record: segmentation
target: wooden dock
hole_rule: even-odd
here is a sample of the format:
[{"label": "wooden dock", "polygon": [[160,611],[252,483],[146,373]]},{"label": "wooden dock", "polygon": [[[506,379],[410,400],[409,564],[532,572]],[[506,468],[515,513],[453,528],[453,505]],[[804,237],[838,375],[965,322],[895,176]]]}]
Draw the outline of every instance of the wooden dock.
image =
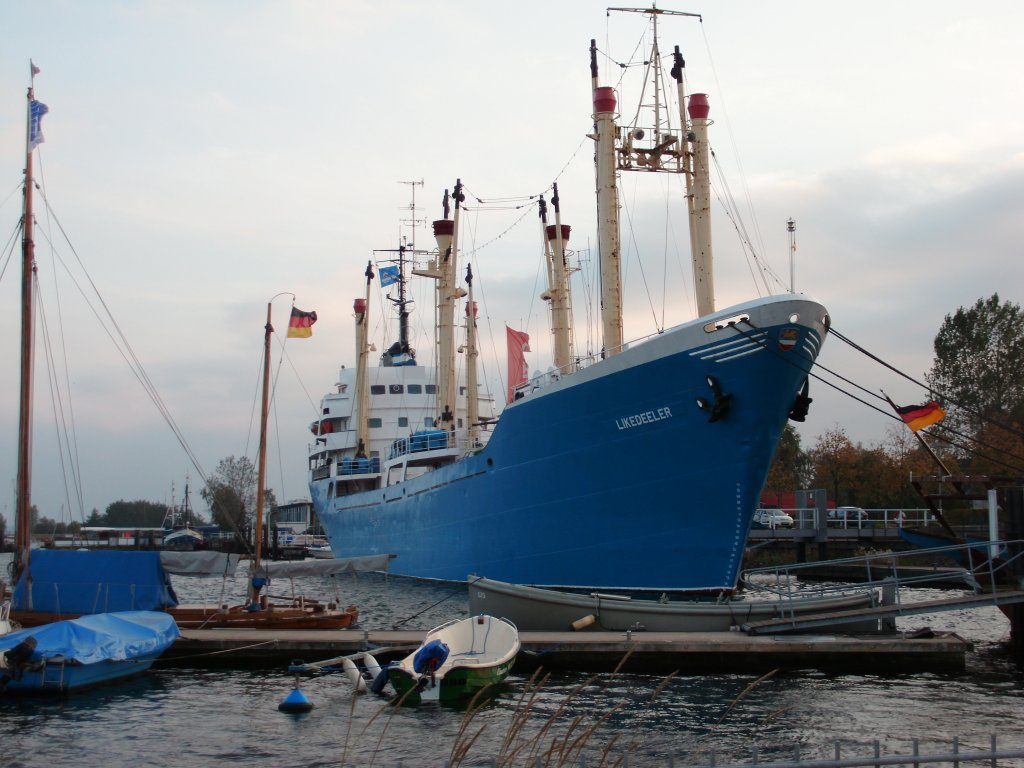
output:
[{"label": "wooden dock", "polygon": [[[727,672],[763,673],[775,669],[811,669],[855,673],[893,673],[962,670],[971,644],[953,633],[934,633],[929,636],[816,634],[812,635],[750,636],[741,632],[703,633],[617,632],[520,632],[522,649],[516,663],[516,671],[536,669],[559,670],[609,671],[619,667],[625,672],[653,674]],[[282,666],[299,661],[309,663],[369,649],[381,663],[407,654],[421,642],[427,631],[349,630],[275,630],[217,629],[209,630],[182,630],[182,636],[157,664],[163,666],[242,668]]]}]

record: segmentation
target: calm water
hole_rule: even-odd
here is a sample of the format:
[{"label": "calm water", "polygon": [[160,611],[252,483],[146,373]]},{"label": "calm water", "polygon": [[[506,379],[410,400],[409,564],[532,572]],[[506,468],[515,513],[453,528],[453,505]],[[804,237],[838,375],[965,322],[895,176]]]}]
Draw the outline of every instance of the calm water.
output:
[{"label": "calm water", "polygon": [[[591,676],[569,673],[552,678],[539,692],[524,732],[535,733],[559,711],[545,743],[564,737],[572,720],[580,716],[587,725],[608,714],[589,742],[587,753],[592,763],[611,740],[617,753],[628,746],[631,766],[662,766],[715,748],[719,762],[746,759],[756,741],[761,760],[788,758],[797,742],[803,755],[830,756],[836,738],[843,742],[844,755],[868,754],[876,737],[893,750],[909,751],[912,738],[920,738],[922,751],[945,751],[958,735],[963,749],[985,749],[993,732],[1005,747],[1024,747],[1024,667],[1010,660],[1002,649],[1010,625],[996,609],[907,618],[901,628],[929,627],[956,631],[976,644],[965,673],[901,676],[827,675],[813,671],[775,675],[737,700],[756,678],[748,675],[683,676],[672,679],[658,692],[662,677],[640,675],[602,676],[576,691]],[[341,675],[304,679],[300,687],[317,707],[308,715],[290,716],[276,710],[293,685],[284,670],[212,671],[197,669],[158,669],[137,680],[60,701],[0,702],[0,766],[218,766],[238,759],[251,766],[313,766],[371,765],[442,766],[458,737],[464,713],[435,707],[395,710],[371,695],[355,695]],[[298,583],[301,593],[359,605],[363,627],[426,628],[469,613],[464,590],[366,575]],[[470,752],[469,764],[497,754],[528,678],[512,675],[506,687],[473,722],[472,731],[484,728]],[[243,593],[243,578],[233,581],[174,578],[182,600],[237,600]],[[287,592],[281,581],[274,592]]]}]

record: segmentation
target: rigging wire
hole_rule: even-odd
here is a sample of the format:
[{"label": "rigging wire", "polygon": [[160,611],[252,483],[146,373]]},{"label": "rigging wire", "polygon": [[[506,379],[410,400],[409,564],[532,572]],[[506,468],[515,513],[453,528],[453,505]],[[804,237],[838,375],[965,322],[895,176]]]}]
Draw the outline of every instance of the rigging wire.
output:
[{"label": "rigging wire", "polygon": [[127,339],[95,283],[91,277],[44,192],[41,192],[45,207],[70,250],[86,281],[103,311],[102,314],[84,289],[82,285],[73,275],[57,249],[53,250],[55,256],[66,269],[71,280],[102,327],[145,391],[165,422],[169,426],[189,460],[205,483],[206,475],[185,437]]},{"label": "rigging wire", "polygon": [[701,19],[700,28],[714,83],[725,119],[726,127],[732,151],[739,173],[746,205],[752,219],[756,237],[760,245],[759,251],[763,254],[766,250],[756,215],[746,175],[732,126],[725,97],[725,89],[722,87],[712,53],[706,30]]},{"label": "rigging wire", "polygon": [[[48,326],[44,312],[42,295],[36,271],[33,280],[35,297],[43,327],[51,390],[51,401],[55,411],[54,417],[58,433],[58,445],[64,446],[61,450],[62,472],[65,478],[65,498],[69,511],[73,508],[67,483],[67,474],[63,465],[65,447],[74,480],[73,485],[81,521],[85,523],[84,498],[82,490],[80,466],[75,426],[74,401],[71,395],[70,376],[70,365],[67,350],[59,282],[55,270],[51,270],[57,315],[57,327],[64,374],[62,382],[55,363]],[[50,254],[55,264],[59,260],[52,245],[52,219],[47,208],[45,236],[50,247]],[[70,429],[68,428],[61,396],[62,389],[67,402],[67,408],[70,415]],[[40,178],[45,179],[42,153],[37,153]],[[57,410],[61,413],[58,419]],[[63,430],[63,441],[60,435]]]},{"label": "rigging wire", "polygon": [[[932,437],[957,448],[966,453],[1000,465],[1018,472],[1024,472],[1024,457],[997,447],[963,434],[949,427],[940,425],[927,433]],[[890,407],[882,408],[830,381],[810,370],[807,375],[842,394],[862,404],[901,425],[906,424]],[[742,335],[778,357],[789,365],[797,365],[767,342],[763,337],[744,331],[737,326],[732,326]],[[821,370],[881,401],[889,402],[881,395],[876,394],[827,368],[815,361],[812,368]],[[919,384],[916,380],[860,347],[854,347],[873,360],[909,380]],[[1020,466],[1011,464],[996,457],[982,452],[973,446],[981,446],[1022,462]],[[832,327],[828,331],[844,342],[847,338],[839,333]],[[965,442],[959,442],[943,433],[949,433],[960,438]],[[745,323],[758,332],[758,328],[746,320]],[[798,366],[802,371],[804,366]]]},{"label": "rigging wire", "polygon": [[50,392],[50,398],[59,455],[65,502],[68,506],[69,512],[73,507],[71,499],[73,490],[80,519],[84,522],[84,500],[82,492],[76,443],[73,438],[74,432],[74,419],[72,414],[70,429],[68,423],[61,393],[62,387],[53,353],[46,311],[38,284],[38,279],[33,279],[33,292],[42,331],[44,353],[47,361],[47,380]]},{"label": "rigging wire", "polygon": [[7,268],[13,259],[13,255],[16,249],[16,244],[22,231],[22,220],[19,218],[15,224],[7,241],[4,245],[2,263],[0,263],[0,280],[1,282],[6,272]]}]

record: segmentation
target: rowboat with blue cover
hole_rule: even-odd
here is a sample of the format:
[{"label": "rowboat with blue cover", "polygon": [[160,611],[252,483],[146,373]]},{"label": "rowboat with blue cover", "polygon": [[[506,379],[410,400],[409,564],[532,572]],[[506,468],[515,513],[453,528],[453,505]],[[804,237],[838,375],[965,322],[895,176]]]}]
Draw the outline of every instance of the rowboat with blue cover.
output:
[{"label": "rowboat with blue cover", "polygon": [[65,694],[123,680],[143,673],[180,636],[177,626],[170,614],[154,611],[126,611],[89,615],[13,632],[0,638],[0,696],[35,694]]}]

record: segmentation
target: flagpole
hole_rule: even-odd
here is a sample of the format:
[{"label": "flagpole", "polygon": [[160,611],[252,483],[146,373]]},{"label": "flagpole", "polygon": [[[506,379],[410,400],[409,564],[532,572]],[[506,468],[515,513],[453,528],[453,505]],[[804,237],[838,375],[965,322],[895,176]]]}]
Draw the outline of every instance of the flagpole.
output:
[{"label": "flagpole", "polygon": [[[934,451],[930,447],[920,434],[919,432],[912,429],[911,431],[925,450],[937,464],[945,476],[951,476],[951,473]],[[930,505],[936,518],[949,534],[955,538],[959,538],[955,532],[938,509]],[[899,408],[883,390],[882,394],[895,412],[899,415]]]}]

